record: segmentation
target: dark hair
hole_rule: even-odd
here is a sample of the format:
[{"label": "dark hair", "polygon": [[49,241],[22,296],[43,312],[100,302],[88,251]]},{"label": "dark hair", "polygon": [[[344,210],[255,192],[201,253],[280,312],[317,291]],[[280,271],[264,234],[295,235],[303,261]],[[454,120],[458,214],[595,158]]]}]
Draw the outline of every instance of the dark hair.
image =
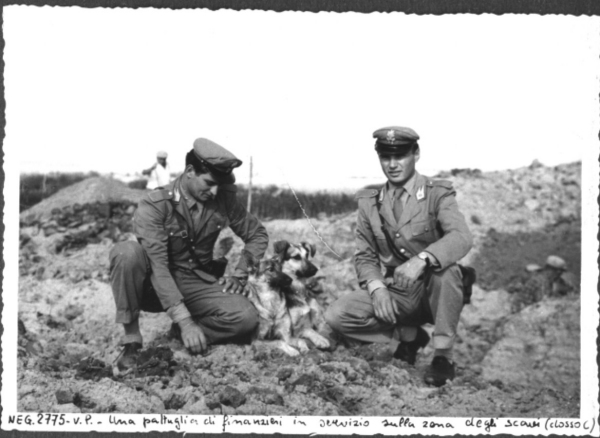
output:
[{"label": "dark hair", "polygon": [[193,150],[190,150],[186,156],[185,162],[186,168],[190,165],[192,166],[196,174],[197,175],[204,174],[209,172],[208,168],[201,162],[195,154]]}]

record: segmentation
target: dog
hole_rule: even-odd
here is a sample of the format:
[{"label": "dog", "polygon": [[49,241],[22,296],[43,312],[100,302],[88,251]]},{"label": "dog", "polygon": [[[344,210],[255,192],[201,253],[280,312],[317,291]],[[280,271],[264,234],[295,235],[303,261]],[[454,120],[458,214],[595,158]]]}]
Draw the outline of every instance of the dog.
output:
[{"label": "dog", "polygon": [[329,340],[318,332],[326,330],[326,324],[323,314],[323,310],[316,298],[324,290],[315,278],[318,268],[309,260],[316,254],[316,245],[305,242],[298,244],[291,244],[286,240],[274,242],[275,259],[277,259],[283,268],[283,272],[293,280],[290,286],[283,288],[286,295],[287,305],[291,320],[293,337],[308,340],[319,349],[327,349],[331,346]]},{"label": "dog", "polygon": [[248,298],[256,308],[259,316],[259,324],[254,336],[253,342],[266,341],[290,356],[297,356],[308,351],[308,347],[304,341],[293,336],[292,317],[289,311],[287,296],[293,280],[290,276],[282,272],[281,263],[277,257],[270,258],[258,261],[248,253],[244,253],[248,270],[249,276],[246,288]]}]

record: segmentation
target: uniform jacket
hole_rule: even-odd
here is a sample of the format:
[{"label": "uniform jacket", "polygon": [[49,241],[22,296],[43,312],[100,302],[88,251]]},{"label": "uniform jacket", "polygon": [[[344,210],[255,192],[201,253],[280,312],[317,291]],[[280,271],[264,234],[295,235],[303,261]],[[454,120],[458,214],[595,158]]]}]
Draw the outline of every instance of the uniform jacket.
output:
[{"label": "uniform jacket", "polygon": [[[358,214],[356,234],[356,250],[354,258],[359,283],[363,288],[372,280],[384,281],[381,265],[385,268],[395,268],[420,252],[427,251],[437,259],[440,271],[456,262],[466,255],[472,246],[472,237],[464,217],[460,212],[455,197],[456,193],[450,181],[430,179],[417,173],[414,184],[398,221],[394,217],[391,205],[383,200],[384,190],[365,189],[358,192],[356,196],[358,203]],[[399,253],[406,258],[401,260],[395,257],[389,247],[381,225],[385,226]],[[378,204],[384,221],[382,225],[378,211]]]},{"label": "uniform jacket", "polygon": [[[183,297],[172,276],[172,271],[186,271],[208,283],[214,283],[217,279],[213,276],[199,269],[199,263],[206,264],[212,260],[213,248],[221,230],[229,226],[245,243],[244,250],[261,260],[268,246],[268,236],[264,226],[236,200],[236,185],[220,185],[216,198],[203,204],[204,208],[201,221],[195,229],[184,199],[180,192],[178,178],[168,186],[146,193],[140,202],[134,216],[133,231],[148,257],[151,270],[151,282],[163,307],[167,308],[181,301]],[[234,272],[236,276],[246,276],[245,258],[241,257],[239,263]],[[189,248],[195,253],[195,257],[191,256]]]}]

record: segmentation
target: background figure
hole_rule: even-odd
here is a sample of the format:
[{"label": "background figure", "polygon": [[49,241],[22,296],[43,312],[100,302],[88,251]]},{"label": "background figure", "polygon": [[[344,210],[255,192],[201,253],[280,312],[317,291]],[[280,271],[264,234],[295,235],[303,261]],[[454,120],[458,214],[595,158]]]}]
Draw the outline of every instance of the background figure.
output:
[{"label": "background figure", "polygon": [[164,151],[158,151],[157,154],[157,162],[155,163],[149,168],[142,171],[143,175],[149,176],[148,184],[146,188],[152,190],[158,187],[163,187],[168,184],[171,180],[170,173],[170,167],[167,162],[168,154]]}]

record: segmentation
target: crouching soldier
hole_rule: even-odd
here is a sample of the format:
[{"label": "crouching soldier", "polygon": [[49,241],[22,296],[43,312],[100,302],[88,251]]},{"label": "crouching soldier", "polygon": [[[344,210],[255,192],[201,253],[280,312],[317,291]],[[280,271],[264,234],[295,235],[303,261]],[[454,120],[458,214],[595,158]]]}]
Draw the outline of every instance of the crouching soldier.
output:
[{"label": "crouching soldier", "polygon": [[231,277],[223,277],[225,260],[213,260],[213,248],[221,230],[228,226],[245,242],[244,250],[258,259],[262,258],[268,244],[268,236],[262,224],[237,201],[233,169],[243,163],[226,149],[209,140],[200,138],[195,141],[192,150],[186,155],[185,170],[176,180],[164,187],[146,193],[141,200],[135,213],[133,231],[138,240],[119,243],[110,251],[110,279],[116,306],[116,322],[124,325],[124,335],[121,342],[124,348],[115,363],[121,370],[134,367],[138,349],[142,348],[143,341],[139,326],[140,311],[167,313],[185,346],[193,353],[202,353],[213,343],[239,340],[251,334],[258,322],[256,310],[243,294],[247,272],[245,258],[241,258]]},{"label": "crouching soldier", "polygon": [[455,370],[452,353],[465,290],[469,293],[474,277],[474,270],[457,265],[457,261],[466,255],[472,246],[472,237],[463,216],[459,211],[451,182],[424,177],[415,170],[415,164],[420,159],[419,137],[411,128],[387,127],[374,132],[375,146],[382,169],[388,180],[381,190],[361,190],[357,195],[359,212],[357,218],[355,264],[361,290],[342,297],[331,305],[326,314],[327,321],[334,330],[347,337],[363,341],[386,343],[394,339],[400,342],[393,356],[411,364],[415,363],[418,350],[429,343],[430,337],[420,326],[426,323],[436,324],[433,334],[434,355],[433,360],[425,375],[425,382],[439,387],[455,377]]}]

